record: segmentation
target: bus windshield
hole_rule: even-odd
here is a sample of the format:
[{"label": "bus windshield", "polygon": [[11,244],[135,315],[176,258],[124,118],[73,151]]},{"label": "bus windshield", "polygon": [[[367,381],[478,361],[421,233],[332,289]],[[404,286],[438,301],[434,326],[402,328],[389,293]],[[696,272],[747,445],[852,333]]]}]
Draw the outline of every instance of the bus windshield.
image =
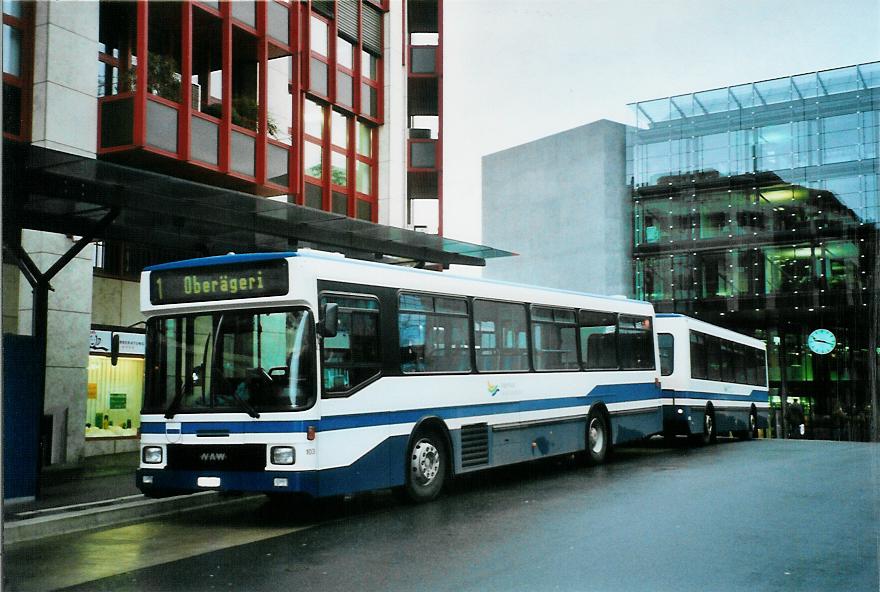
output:
[{"label": "bus windshield", "polygon": [[260,411],[285,411],[306,409],[314,405],[316,394],[315,382],[314,327],[311,313],[305,309],[293,310],[233,311],[155,318],[148,322],[146,394],[144,413],[164,413],[169,418],[179,412],[243,411],[258,418]]}]

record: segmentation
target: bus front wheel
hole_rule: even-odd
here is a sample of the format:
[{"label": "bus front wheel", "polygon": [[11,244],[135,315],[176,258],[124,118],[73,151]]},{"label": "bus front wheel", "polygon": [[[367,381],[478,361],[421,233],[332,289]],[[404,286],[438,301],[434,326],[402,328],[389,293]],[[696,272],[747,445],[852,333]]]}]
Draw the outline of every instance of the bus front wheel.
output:
[{"label": "bus front wheel", "polygon": [[592,409],[588,415],[587,424],[586,442],[587,448],[586,453],[586,460],[588,465],[596,465],[601,464],[605,461],[609,451],[610,445],[610,431],[608,428],[609,424],[605,413],[600,410]]},{"label": "bus front wheel", "polygon": [[412,440],[407,459],[407,475],[405,487],[405,493],[410,500],[419,503],[433,500],[440,494],[446,478],[447,464],[447,449],[442,437],[431,431],[419,432]]}]

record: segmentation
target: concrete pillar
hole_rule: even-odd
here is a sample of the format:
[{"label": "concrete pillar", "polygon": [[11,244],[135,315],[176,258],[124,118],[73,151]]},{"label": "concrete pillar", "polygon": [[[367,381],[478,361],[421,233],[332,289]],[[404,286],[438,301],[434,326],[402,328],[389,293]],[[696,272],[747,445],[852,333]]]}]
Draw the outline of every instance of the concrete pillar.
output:
[{"label": "concrete pillar", "polygon": [[407,79],[403,59],[405,48],[401,46],[403,31],[402,2],[392,2],[389,6],[389,12],[385,15],[383,65],[384,63],[384,125],[379,128],[379,149],[378,162],[379,184],[378,193],[379,223],[399,227],[406,227],[406,140],[408,132],[407,111]]},{"label": "concrete pillar", "polygon": [[[54,289],[49,295],[45,398],[44,414],[53,416],[51,463],[70,462],[80,459],[83,455],[88,363],[88,340],[91,323],[92,293],[92,260],[94,247],[86,248],[52,279],[51,284]],[[25,230],[22,236],[22,245],[41,271],[45,271],[75,243],[71,238],[56,234]],[[19,297],[19,333],[31,334],[33,296],[29,283],[21,281]]]},{"label": "concrete pillar", "polygon": [[18,334],[18,316],[19,286],[20,282],[25,282],[20,273],[16,265],[10,264],[2,264],[2,332]]}]

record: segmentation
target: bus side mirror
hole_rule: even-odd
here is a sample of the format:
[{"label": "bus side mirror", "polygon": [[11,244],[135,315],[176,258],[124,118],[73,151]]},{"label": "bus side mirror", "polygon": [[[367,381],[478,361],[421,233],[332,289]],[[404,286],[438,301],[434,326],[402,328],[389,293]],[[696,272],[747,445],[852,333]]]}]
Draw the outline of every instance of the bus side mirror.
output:
[{"label": "bus side mirror", "polygon": [[116,366],[118,362],[119,357],[120,345],[120,335],[113,333],[111,340],[111,365]]},{"label": "bus side mirror", "polygon": [[338,328],[338,303],[326,303],[321,305],[320,314],[319,332],[322,337],[332,337],[336,336]]}]

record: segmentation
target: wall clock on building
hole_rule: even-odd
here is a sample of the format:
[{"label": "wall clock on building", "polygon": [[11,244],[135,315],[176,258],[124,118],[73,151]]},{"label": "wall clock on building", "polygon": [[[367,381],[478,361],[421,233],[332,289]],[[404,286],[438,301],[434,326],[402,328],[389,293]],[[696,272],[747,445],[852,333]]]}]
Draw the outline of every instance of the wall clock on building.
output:
[{"label": "wall clock on building", "polygon": [[808,346],[814,353],[822,355],[830,353],[836,347],[836,337],[832,332],[826,329],[815,329],[809,336],[807,342]]}]

